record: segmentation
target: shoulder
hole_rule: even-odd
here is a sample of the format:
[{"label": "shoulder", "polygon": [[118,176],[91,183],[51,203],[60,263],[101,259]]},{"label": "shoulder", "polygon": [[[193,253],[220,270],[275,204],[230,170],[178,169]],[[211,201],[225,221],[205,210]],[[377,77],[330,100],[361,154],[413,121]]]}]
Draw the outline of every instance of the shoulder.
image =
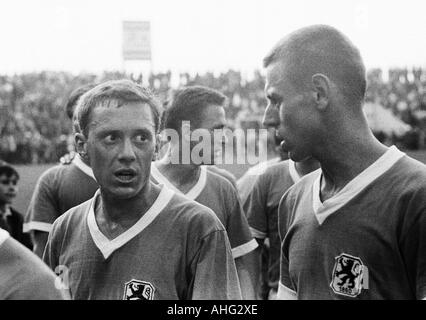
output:
[{"label": "shoulder", "polygon": [[48,169],[42,173],[38,180],[39,183],[48,184],[53,184],[61,180],[61,179],[65,173],[71,169],[71,165],[66,165],[58,164]]},{"label": "shoulder", "polygon": [[20,244],[15,240],[10,237],[3,242],[0,248],[2,258],[0,264],[2,269],[7,271],[7,278],[2,278],[2,285],[5,285],[7,292],[3,292],[6,298],[15,299],[62,299],[63,295],[54,287],[56,277],[52,271],[36,256],[31,251]]},{"label": "shoulder", "polygon": [[214,165],[210,165],[205,167],[212,172],[218,175],[219,175],[227,180],[236,188],[236,177],[230,172],[224,169],[218,167]]},{"label": "shoulder", "polygon": [[175,223],[177,226],[188,227],[201,233],[206,234],[214,231],[225,230],[217,215],[209,208],[199,203],[189,199],[179,194],[175,193],[169,202],[168,205],[165,209],[172,223]]},{"label": "shoulder", "polygon": [[321,173],[320,168],[302,177],[297,183],[293,185],[286,191],[281,199],[279,207],[281,207],[285,204],[293,203],[302,197],[307,193],[311,191],[314,183]]},{"label": "shoulder", "polygon": [[58,217],[53,224],[52,231],[62,229],[68,229],[72,231],[74,229],[83,222],[90,208],[93,198],[92,198],[70,209],[63,214]]},{"label": "shoulder", "polygon": [[267,167],[263,172],[259,174],[259,178],[255,181],[257,182],[264,181],[281,180],[284,175],[289,174],[289,162],[290,161],[286,160],[285,161],[281,161],[277,163],[274,163]]}]

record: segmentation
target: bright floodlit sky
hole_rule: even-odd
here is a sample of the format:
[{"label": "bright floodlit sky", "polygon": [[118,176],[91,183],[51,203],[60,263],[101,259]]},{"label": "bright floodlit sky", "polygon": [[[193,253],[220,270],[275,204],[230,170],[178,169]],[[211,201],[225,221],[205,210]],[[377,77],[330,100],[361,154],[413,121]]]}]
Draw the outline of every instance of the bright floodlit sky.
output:
[{"label": "bright floodlit sky", "polygon": [[260,69],[263,56],[281,37],[298,28],[311,24],[324,23],[336,27],[348,35],[360,49],[367,67],[426,66],[426,0],[387,1],[375,0],[325,0],[319,1],[293,0],[91,0],[1,0],[0,11],[0,74],[46,70],[62,70],[74,72],[99,72],[103,70],[120,70],[124,68],[149,68],[149,63],[122,64],[122,20],[151,20],[152,64],[153,72],[166,70],[195,72],[214,71],[218,72],[231,68],[246,71]]}]

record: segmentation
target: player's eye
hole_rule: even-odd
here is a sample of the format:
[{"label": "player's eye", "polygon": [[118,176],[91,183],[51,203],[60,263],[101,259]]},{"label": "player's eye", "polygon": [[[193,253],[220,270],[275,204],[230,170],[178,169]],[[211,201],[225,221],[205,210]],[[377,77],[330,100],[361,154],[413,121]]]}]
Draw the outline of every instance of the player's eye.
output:
[{"label": "player's eye", "polygon": [[145,142],[149,140],[149,136],[146,134],[139,134],[135,136],[135,141],[138,142]]},{"label": "player's eye", "polygon": [[114,134],[109,134],[104,137],[104,141],[107,143],[112,143],[116,142],[118,137]]}]

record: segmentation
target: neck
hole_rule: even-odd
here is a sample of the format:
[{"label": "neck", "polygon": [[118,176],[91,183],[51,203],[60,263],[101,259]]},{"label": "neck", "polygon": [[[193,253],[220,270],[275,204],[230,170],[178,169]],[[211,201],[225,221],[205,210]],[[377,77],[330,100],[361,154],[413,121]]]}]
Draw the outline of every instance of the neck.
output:
[{"label": "neck", "polygon": [[158,163],[157,167],[162,174],[175,185],[180,186],[193,183],[198,180],[201,169],[200,165],[190,164],[176,164],[172,163],[173,151],[171,148],[169,151]]},{"label": "neck", "polygon": [[0,213],[2,213],[6,212],[6,209],[8,205],[7,203],[0,203]]},{"label": "neck", "polygon": [[101,201],[96,204],[96,208],[103,210],[96,210],[101,214],[97,215],[97,220],[103,221],[108,224],[110,223],[125,226],[131,226],[145,214],[155,201],[161,189],[149,181],[147,183],[138,195],[130,199],[117,199],[105,193],[101,192]]},{"label": "neck", "polygon": [[320,162],[325,184],[330,186],[334,189],[341,189],[349,182],[373,163],[388,150],[376,139],[371,132],[366,122],[360,121],[359,125],[345,126],[341,126],[341,130],[333,128],[329,134],[322,139],[323,143],[318,148],[319,151],[313,156]]},{"label": "neck", "polygon": [[295,163],[295,167],[299,175],[302,177],[316,170],[320,167],[319,163],[316,159],[312,158],[310,158],[304,161],[298,162]]}]

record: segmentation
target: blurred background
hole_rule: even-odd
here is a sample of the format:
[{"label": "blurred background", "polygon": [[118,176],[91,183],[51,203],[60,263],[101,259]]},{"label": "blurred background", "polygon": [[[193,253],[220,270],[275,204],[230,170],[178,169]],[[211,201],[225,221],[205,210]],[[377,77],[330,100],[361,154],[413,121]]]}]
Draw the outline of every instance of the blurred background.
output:
[{"label": "blurred background", "polygon": [[[262,58],[280,38],[297,28],[312,24],[325,23],[340,29],[358,46],[368,69],[368,87],[364,109],[373,133],[386,145],[394,144],[419,160],[426,162],[426,44],[424,40],[426,29],[426,4],[421,0],[387,1],[309,1],[259,0],[205,1],[185,0],[177,1],[155,0],[86,1],[78,0],[17,0],[2,3],[0,11],[0,39],[2,46],[0,53],[0,159],[16,164],[21,175],[21,191],[17,203],[18,210],[25,211],[26,202],[39,175],[72,149],[71,125],[64,111],[64,106],[71,91],[87,83],[114,79],[129,78],[151,87],[162,101],[166,100],[169,90],[184,85],[205,85],[219,90],[228,96],[230,103],[226,110],[230,126],[234,128],[261,128],[261,120],[266,106]],[[245,170],[247,166],[230,168],[238,178]],[[271,157],[275,156],[273,143],[268,149]]]}]

